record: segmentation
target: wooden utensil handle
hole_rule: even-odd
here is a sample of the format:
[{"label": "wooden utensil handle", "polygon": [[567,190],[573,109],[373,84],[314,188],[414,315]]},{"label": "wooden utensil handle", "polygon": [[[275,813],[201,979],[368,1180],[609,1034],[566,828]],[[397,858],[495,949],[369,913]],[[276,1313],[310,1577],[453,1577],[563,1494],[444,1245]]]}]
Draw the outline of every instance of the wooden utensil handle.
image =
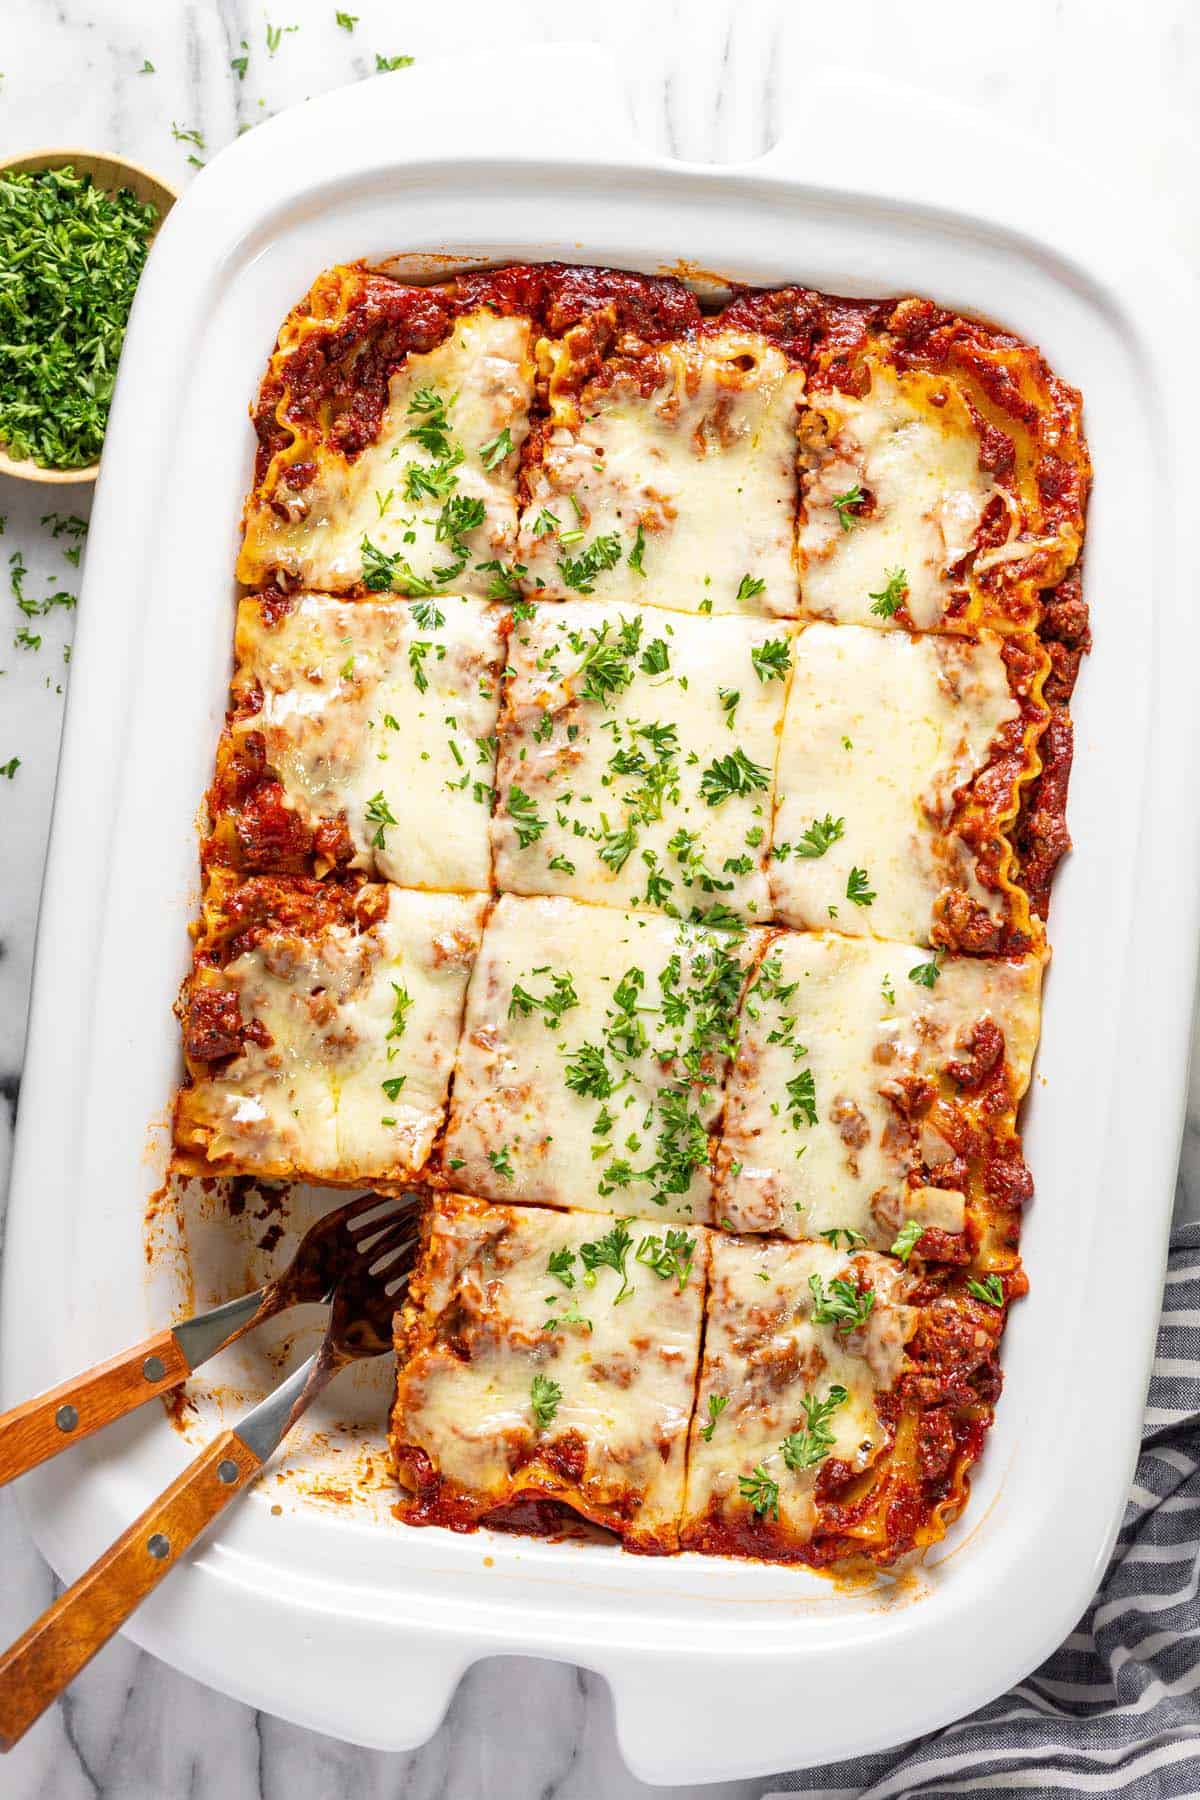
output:
[{"label": "wooden utensil handle", "polygon": [[189,1375],[189,1366],[171,1330],[164,1330],[108,1360],[0,1416],[0,1486],[50,1458],[68,1446],[136,1408],[150,1398],[179,1384]]},{"label": "wooden utensil handle", "polygon": [[259,1461],[232,1429],[225,1432],[204,1450],[120,1538],[0,1658],[0,1751],[10,1750],[174,1566],[184,1552],[262,1467]]}]

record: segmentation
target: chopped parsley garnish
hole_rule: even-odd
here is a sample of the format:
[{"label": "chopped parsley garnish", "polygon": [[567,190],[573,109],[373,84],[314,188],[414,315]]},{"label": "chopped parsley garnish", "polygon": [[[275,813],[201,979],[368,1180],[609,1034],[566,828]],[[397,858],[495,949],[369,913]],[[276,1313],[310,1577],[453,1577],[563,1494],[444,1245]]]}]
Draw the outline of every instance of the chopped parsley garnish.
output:
[{"label": "chopped parsley garnish", "polygon": [[0,174],[0,263],[4,270],[0,302],[0,442],[15,460],[29,459],[49,468],[81,468],[98,461],[107,425],[113,386],[130,308],[158,213],[127,189],[109,194],[69,166],[51,171]]},{"label": "chopped parsley garnish", "polygon": [[592,1321],[581,1314],[577,1299],[572,1298],[556,1317],[547,1318],[542,1328],[546,1332],[574,1327],[578,1327],[589,1332],[593,1330]]},{"label": "chopped parsley garnish", "polygon": [[387,1040],[402,1038],[406,1027],[407,1015],[413,1003],[412,998],[404,987],[392,981],[393,991],[396,997],[390,1027],[387,1033]]},{"label": "chopped parsley garnish", "polygon": [[557,529],[561,523],[560,518],[544,507],[539,513],[533,523],[531,530],[531,534],[535,539],[549,534]]},{"label": "chopped parsley garnish", "polygon": [[873,1310],[876,1296],[872,1287],[860,1291],[853,1281],[843,1277],[832,1279],[827,1291],[819,1274],[813,1273],[809,1278],[809,1285],[813,1298],[811,1317],[815,1324],[832,1324],[839,1333],[845,1335],[865,1325]]},{"label": "chopped parsley garnish", "polygon": [[828,814],[823,819],[814,821],[801,835],[794,847],[794,853],[798,858],[815,859],[825,855],[831,846],[844,836],[845,818],[834,818]]},{"label": "chopped parsley garnish", "polygon": [[548,1259],[547,1272],[569,1290],[575,1286],[576,1277],[573,1271],[573,1266],[576,1260],[575,1253],[567,1247],[552,1251]]},{"label": "chopped parsley garnish", "polygon": [[487,599],[509,601],[514,604],[514,618],[531,616],[528,613],[521,613],[517,610],[522,604],[519,577],[526,572],[524,564],[505,565],[495,558],[475,565],[478,571],[492,573],[486,595]]},{"label": "chopped parsley garnish", "polygon": [[398,824],[381,790],[366,803],[365,818],[368,823],[375,824],[378,828],[370,841],[373,847],[379,849],[385,848],[385,827]]},{"label": "chopped parsley garnish", "polygon": [[637,1261],[652,1269],[659,1278],[665,1280],[675,1279],[678,1283],[677,1292],[682,1293],[688,1284],[696,1247],[696,1239],[680,1229],[668,1229],[664,1239],[648,1236],[641,1240],[635,1253]]},{"label": "chopped parsley garnish", "polygon": [[617,1219],[611,1230],[598,1240],[581,1244],[579,1254],[584,1269],[583,1282],[586,1287],[595,1287],[597,1278],[596,1271],[602,1267],[610,1267],[620,1278],[620,1286],[613,1300],[615,1306],[634,1291],[629,1282],[626,1265],[628,1253],[633,1241],[627,1227],[627,1219]]},{"label": "chopped parsley garnish", "polygon": [[701,778],[700,793],[710,807],[717,807],[733,795],[743,795],[768,788],[770,783],[770,771],[750,760],[740,746],[725,757],[716,759],[706,768]]},{"label": "chopped parsley garnish", "polygon": [[866,907],[871,905],[877,894],[869,887],[869,876],[867,870],[852,866],[847,884],[846,897],[856,905]]},{"label": "chopped parsley garnish", "polygon": [[531,1384],[531,1407],[536,1425],[539,1430],[544,1430],[553,1422],[562,1398],[561,1386],[555,1381],[540,1374],[535,1374]]},{"label": "chopped parsley garnish", "polygon": [[830,1422],[833,1413],[848,1400],[847,1390],[839,1384],[833,1384],[822,1401],[814,1395],[806,1396],[800,1402],[805,1418],[804,1426],[784,1439],[780,1447],[786,1467],[796,1473],[816,1466],[828,1456],[835,1441]]},{"label": "chopped parsley garnish", "polygon": [[639,667],[646,674],[658,674],[667,672],[670,666],[668,646],[663,639],[652,639],[640,658]]},{"label": "chopped parsley garnish", "polygon": [[853,1249],[865,1245],[866,1239],[862,1233],[853,1228],[831,1228],[820,1232],[819,1236],[833,1248],[837,1249],[839,1241],[844,1239],[847,1249]]},{"label": "chopped parsley garnish", "polygon": [[620,559],[621,549],[619,534],[614,533],[598,537],[575,557],[559,557],[557,565],[566,586],[584,594],[593,593],[596,575],[614,567]]},{"label": "chopped parsley garnish", "polygon": [[941,969],[936,957],[928,962],[914,966],[909,972],[909,980],[929,989],[933,988],[940,977]]},{"label": "chopped parsley garnish", "polygon": [[760,682],[768,682],[772,680],[785,678],[790,668],[790,645],[786,638],[768,640],[751,648],[751,661]]},{"label": "chopped parsley garnish", "polygon": [[794,1129],[800,1130],[804,1124],[814,1126],[819,1122],[816,1106],[814,1077],[811,1070],[804,1070],[786,1083],[790,1121]]},{"label": "chopped parsley garnish", "polygon": [[891,618],[904,603],[907,597],[908,589],[905,570],[899,567],[885,572],[885,586],[879,593],[871,592],[867,595],[873,603],[870,610],[873,614],[883,618]]},{"label": "chopped parsley garnish", "polygon": [[489,1150],[487,1154],[489,1162],[493,1170],[504,1179],[510,1181],[514,1179],[514,1171],[511,1160],[509,1147],[505,1146],[498,1150]]},{"label": "chopped parsley garnish", "polygon": [[564,1073],[565,1084],[579,1096],[605,1100],[614,1092],[614,1083],[606,1064],[603,1049],[593,1044],[584,1043],[578,1047],[567,1064]]},{"label": "chopped parsley garnish", "polygon": [[723,687],[718,689],[718,696],[721,707],[725,715],[725,722],[728,729],[732,730],[736,720],[736,710],[740,700],[740,691]]},{"label": "chopped parsley garnish", "polygon": [[700,1429],[700,1436],[707,1442],[711,1442],[716,1424],[721,1414],[729,1404],[729,1396],[714,1393],[709,1395],[707,1401],[708,1423]]},{"label": "chopped parsley garnish", "polygon": [[438,630],[445,625],[445,617],[436,604],[430,601],[417,601],[412,606],[412,615],[418,626],[424,630]]},{"label": "chopped parsley garnish", "polygon": [[386,1079],[381,1082],[382,1089],[390,1100],[394,1102],[407,1080],[406,1074]]},{"label": "chopped parsley garnish", "polygon": [[739,1495],[749,1502],[754,1512],[760,1516],[771,1515],[777,1522],[779,1518],[779,1486],[768,1474],[763,1464],[759,1462],[750,1475],[738,1475]]},{"label": "chopped parsley garnish", "polygon": [[747,573],[742,576],[735,596],[737,603],[744,603],[764,592],[766,584],[764,579],[756,578]]},{"label": "chopped parsley garnish", "polygon": [[898,1257],[902,1262],[907,1263],[925,1228],[918,1220],[908,1219],[902,1226],[890,1248],[890,1253]]},{"label": "chopped parsley garnish", "polygon": [[514,450],[510,429],[506,426],[496,437],[480,447],[480,458],[485,470],[492,471]]},{"label": "chopped parsley garnish", "polygon": [[[508,1017],[529,1017],[535,1011],[541,1012],[547,1028],[553,1031],[559,1030],[564,1014],[580,1003],[570,974],[551,973],[551,990],[547,996],[539,997],[531,993],[518,983],[514,983],[509,1008]],[[534,971],[537,974],[549,973],[549,969]]]},{"label": "chopped parsley garnish", "polygon": [[610,623],[606,621],[590,633],[590,644],[582,634],[573,641],[573,647],[582,652],[579,674],[582,678],[579,690],[580,698],[593,700],[607,708],[611,696],[624,691],[635,680],[632,659],[639,649],[641,626],[640,618],[628,622],[622,617],[620,628],[614,636],[610,636]]},{"label": "chopped parsley garnish", "polygon": [[623,830],[605,833],[598,854],[600,860],[616,874],[620,872],[637,844],[636,826],[629,824]]},{"label": "chopped parsley garnish", "polygon": [[853,528],[857,508],[863,503],[865,496],[860,485],[856,484],[840,495],[833,497],[831,504],[837,513],[842,531],[848,531]]},{"label": "chopped parsley garnish", "polygon": [[636,531],[635,541],[626,558],[627,565],[640,575],[645,577],[643,562],[645,546],[645,538],[642,525],[639,520]]},{"label": "chopped parsley garnish", "polygon": [[1005,1302],[1005,1295],[1001,1278],[995,1273],[989,1273],[982,1282],[974,1279],[968,1279],[967,1286],[968,1291],[976,1300],[997,1308],[1002,1307]]},{"label": "chopped parsley garnish", "polygon": [[510,787],[507,800],[507,811],[516,832],[519,847],[523,849],[538,840],[546,830],[546,821],[539,816],[535,802],[516,784]]}]

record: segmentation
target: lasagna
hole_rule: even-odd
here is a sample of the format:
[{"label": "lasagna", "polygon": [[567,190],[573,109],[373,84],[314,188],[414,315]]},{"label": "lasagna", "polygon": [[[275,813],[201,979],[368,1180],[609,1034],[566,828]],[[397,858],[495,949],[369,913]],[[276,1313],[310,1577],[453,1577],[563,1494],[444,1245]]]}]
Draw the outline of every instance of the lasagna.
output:
[{"label": "lasagna", "polygon": [[418,286],[357,264],[325,271],[282,325],[251,413],[258,446],[243,522],[232,690],[201,822],[201,909],[179,1008],[185,1053],[174,1138],[185,1171],[422,1192],[424,1248],[396,1329],[391,1451],[407,1526],[606,1533],[634,1552],[715,1554],[856,1571],[924,1552],[962,1512],[1002,1387],[1000,1348],[1009,1307],[1026,1291],[1020,1220],[1034,1190],[1019,1119],[1036,1052],[1052,877],[1066,849],[1072,691],[1091,638],[1079,571],[1090,473],[1079,397],[1026,341],[917,297],[848,300],[796,286],[734,291],[704,306],[681,280],[584,266],[518,263]]},{"label": "lasagna", "polygon": [[697,1376],[708,1247],[707,1233],[643,1225],[618,1217],[484,1204],[473,1198],[444,1193],[434,1202],[423,1260],[397,1324],[398,1380],[390,1428],[393,1454],[407,1492],[400,1515],[414,1522],[467,1526],[523,1501],[552,1502],[617,1533],[628,1549],[659,1553],[676,1549],[684,1495],[688,1431]]}]

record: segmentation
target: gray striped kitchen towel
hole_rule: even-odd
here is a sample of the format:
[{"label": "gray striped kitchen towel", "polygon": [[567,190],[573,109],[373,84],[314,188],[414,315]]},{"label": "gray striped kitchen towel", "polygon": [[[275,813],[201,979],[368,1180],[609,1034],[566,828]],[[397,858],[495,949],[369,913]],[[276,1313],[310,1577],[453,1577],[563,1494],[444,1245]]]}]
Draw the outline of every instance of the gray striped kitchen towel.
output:
[{"label": "gray striped kitchen towel", "polygon": [[1131,1800],[1200,1796],[1200,1223],[1189,1223],[1173,1233],[1157,1347],[1146,1410],[1141,1458],[1114,1553],[1100,1591],[1065,1644],[1025,1681],[962,1721],[889,1752],[775,1778],[776,1791],[818,1794],[827,1800],[902,1800],[904,1796],[1021,1795],[1102,1795]]}]

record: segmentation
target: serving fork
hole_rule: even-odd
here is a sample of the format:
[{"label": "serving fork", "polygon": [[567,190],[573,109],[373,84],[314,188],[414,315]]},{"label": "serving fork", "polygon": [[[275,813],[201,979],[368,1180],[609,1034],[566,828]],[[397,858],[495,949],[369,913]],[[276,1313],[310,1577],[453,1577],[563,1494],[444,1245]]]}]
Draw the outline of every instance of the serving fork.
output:
[{"label": "serving fork", "polygon": [[368,1230],[411,1215],[412,1196],[391,1202],[369,1193],[328,1213],[309,1229],[281,1274],[260,1288],[157,1333],[0,1416],[0,1487],[184,1380],[204,1362],[265,1321],[296,1304],[326,1301],[340,1273],[358,1254]]},{"label": "serving fork", "polygon": [[[318,1350],[234,1426],[220,1433],[69,1589],[0,1658],[0,1751],[10,1750],[53,1700],[66,1688],[237,1494],[245,1490],[304,1412],[336,1375],[353,1361],[386,1353],[392,1346],[392,1320],[412,1268],[418,1237],[411,1198],[389,1203],[372,1194],[339,1209],[312,1227],[281,1277],[253,1293],[186,1322],[0,1418],[10,1453],[24,1452],[20,1467],[9,1467],[7,1478],[39,1463],[77,1436],[87,1435],[185,1377],[195,1366],[269,1317],[301,1301],[324,1300],[331,1310]],[[68,1406],[80,1420],[46,1449],[42,1423]],[[144,1392],[135,1384],[139,1357],[164,1360],[163,1375],[142,1373]],[[171,1340],[179,1360],[173,1380],[165,1380],[167,1340]]]}]

